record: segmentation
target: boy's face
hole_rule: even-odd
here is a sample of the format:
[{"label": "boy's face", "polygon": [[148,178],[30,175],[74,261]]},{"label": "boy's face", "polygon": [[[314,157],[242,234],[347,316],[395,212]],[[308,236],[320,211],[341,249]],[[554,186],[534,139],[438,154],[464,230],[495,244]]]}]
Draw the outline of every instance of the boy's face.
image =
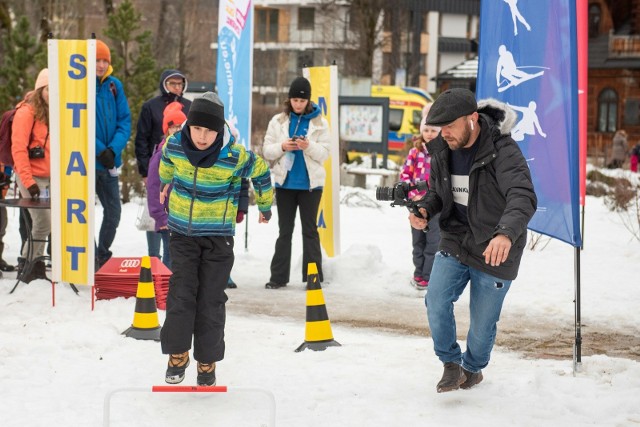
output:
[{"label": "boy's face", "polygon": [[102,78],[105,74],[109,66],[109,62],[103,59],[100,59],[96,61],[96,75],[98,78]]},{"label": "boy's face", "polygon": [[218,135],[218,132],[204,127],[196,126],[189,126],[190,130],[191,138],[194,144],[198,150],[204,150],[210,147],[214,142]]}]

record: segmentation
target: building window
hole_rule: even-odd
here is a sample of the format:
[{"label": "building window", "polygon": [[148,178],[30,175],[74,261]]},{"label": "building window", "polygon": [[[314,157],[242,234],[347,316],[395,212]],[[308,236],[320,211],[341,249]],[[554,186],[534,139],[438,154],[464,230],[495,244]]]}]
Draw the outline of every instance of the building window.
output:
[{"label": "building window", "polygon": [[601,11],[600,6],[596,4],[589,5],[589,21],[588,28],[589,38],[593,38],[598,36],[600,32],[600,27]]},{"label": "building window", "polygon": [[617,107],[618,97],[614,89],[603,89],[598,98],[598,132],[616,132],[617,122]]},{"label": "building window", "polygon": [[640,125],[640,99],[628,99],[625,101],[624,120],[624,126],[636,126]]},{"label": "building window", "polygon": [[301,69],[307,67],[312,67],[313,65],[313,52],[311,51],[300,51],[299,53],[298,51],[297,61],[297,65],[298,69]]},{"label": "building window", "polygon": [[315,9],[308,7],[300,7],[298,10],[298,30],[313,30],[314,28]]},{"label": "building window", "polygon": [[255,42],[278,42],[278,9],[263,8],[259,8],[255,10],[256,23],[255,32]]}]

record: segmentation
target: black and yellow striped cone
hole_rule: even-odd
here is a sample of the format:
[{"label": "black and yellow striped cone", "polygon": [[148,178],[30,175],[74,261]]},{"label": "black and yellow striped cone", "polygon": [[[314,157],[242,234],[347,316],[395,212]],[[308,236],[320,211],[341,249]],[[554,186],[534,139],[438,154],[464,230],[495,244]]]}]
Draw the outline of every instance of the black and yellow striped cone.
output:
[{"label": "black and yellow striped cone", "polygon": [[141,258],[140,278],[138,284],[136,296],[136,304],[132,326],[122,333],[128,337],[131,337],[136,339],[160,341],[160,334],[161,328],[159,324],[158,315],[156,306],[155,293],[151,270],[151,264],[149,255]]},{"label": "black and yellow striped cone", "polygon": [[317,268],[316,263],[308,263],[307,286],[306,317],[305,342],[294,351],[299,352],[308,348],[315,351],[322,351],[331,346],[341,346],[338,342],[333,339],[330,322],[326,308]]}]

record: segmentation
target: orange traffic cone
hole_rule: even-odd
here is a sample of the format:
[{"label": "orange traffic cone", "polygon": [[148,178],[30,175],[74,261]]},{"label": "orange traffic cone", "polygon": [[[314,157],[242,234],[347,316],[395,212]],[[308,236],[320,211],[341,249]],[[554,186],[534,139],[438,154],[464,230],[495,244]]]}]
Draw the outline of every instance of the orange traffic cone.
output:
[{"label": "orange traffic cone", "polygon": [[160,334],[161,328],[159,324],[158,315],[156,306],[155,293],[151,270],[151,264],[149,255],[141,258],[140,278],[138,284],[136,296],[136,304],[132,326],[121,334],[137,339],[160,341]]},{"label": "orange traffic cone", "polygon": [[322,351],[331,346],[341,346],[338,342],[333,339],[330,322],[328,316],[322,290],[320,285],[317,267],[315,263],[308,263],[306,313],[306,318],[305,341],[294,351],[299,352],[308,348],[315,351]]}]

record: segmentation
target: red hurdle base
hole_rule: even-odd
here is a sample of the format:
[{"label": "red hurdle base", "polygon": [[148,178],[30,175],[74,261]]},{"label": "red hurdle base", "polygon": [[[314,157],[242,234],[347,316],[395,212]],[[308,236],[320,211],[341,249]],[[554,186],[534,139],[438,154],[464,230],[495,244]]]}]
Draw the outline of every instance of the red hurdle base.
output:
[{"label": "red hurdle base", "polygon": [[227,386],[168,386],[160,385],[158,386],[152,386],[152,392],[198,392],[221,393],[227,393]]}]

